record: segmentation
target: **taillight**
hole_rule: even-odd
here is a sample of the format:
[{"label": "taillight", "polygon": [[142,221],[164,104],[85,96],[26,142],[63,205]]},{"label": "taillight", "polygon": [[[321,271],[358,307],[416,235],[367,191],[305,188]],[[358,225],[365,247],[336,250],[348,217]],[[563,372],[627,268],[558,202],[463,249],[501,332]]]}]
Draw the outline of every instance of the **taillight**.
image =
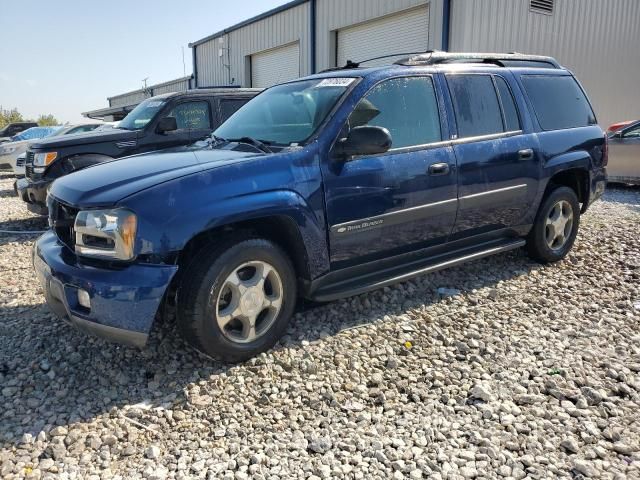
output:
[{"label": "taillight", "polygon": [[607,134],[605,132],[604,137],[604,143],[602,151],[602,166],[606,166],[608,165],[609,155],[609,138]]}]

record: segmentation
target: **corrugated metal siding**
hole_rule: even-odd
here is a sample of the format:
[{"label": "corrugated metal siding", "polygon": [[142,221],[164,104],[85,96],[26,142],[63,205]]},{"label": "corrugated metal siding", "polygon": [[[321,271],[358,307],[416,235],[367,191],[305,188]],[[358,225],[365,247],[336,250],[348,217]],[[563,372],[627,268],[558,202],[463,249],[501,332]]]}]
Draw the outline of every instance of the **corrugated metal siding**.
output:
[{"label": "corrugated metal siding", "polygon": [[115,107],[135,105],[152,96],[168,93],[186,91],[190,89],[190,81],[191,77],[184,77],[150,86],[148,88],[146,92],[142,89],[114,96],[108,99],[110,107]]},{"label": "corrugated metal siding", "polygon": [[148,97],[144,91],[140,90],[115,96],[108,99],[111,107],[116,107],[132,105],[138,104]]},{"label": "corrugated metal siding", "polygon": [[[196,56],[198,80],[198,87],[225,85],[233,85],[250,86],[250,56],[254,54],[296,42],[300,42],[300,75],[310,74],[309,67],[310,39],[309,34],[310,18],[309,3],[305,3],[253,23],[223,36],[224,41],[222,45],[217,37],[196,47]],[[222,57],[219,56],[219,48],[224,48]]]},{"label": "corrugated metal siding", "polygon": [[429,4],[431,12],[429,26],[429,48],[441,48],[442,22],[442,10],[443,0],[400,0],[317,0],[317,66],[318,70],[336,66],[336,31],[343,28],[422,5]]},{"label": "corrugated metal siding", "polygon": [[185,77],[187,78],[182,78],[154,86],[152,88],[153,96],[157,95],[174,92],[181,92],[186,91],[190,89],[190,77]]},{"label": "corrugated metal siding", "polygon": [[587,91],[602,126],[607,126],[615,121],[640,118],[640,96],[637,91],[640,80],[640,0],[556,0],[553,15],[530,12],[528,0],[452,0],[451,50],[456,51],[514,51],[549,55],[553,56],[574,72]]}]

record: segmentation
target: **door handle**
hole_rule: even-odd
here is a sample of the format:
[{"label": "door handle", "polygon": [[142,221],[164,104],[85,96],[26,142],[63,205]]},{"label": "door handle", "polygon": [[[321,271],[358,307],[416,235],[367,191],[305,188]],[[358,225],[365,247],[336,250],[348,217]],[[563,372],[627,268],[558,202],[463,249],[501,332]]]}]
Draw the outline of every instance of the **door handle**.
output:
[{"label": "door handle", "polygon": [[438,176],[445,175],[449,174],[450,170],[449,164],[445,163],[437,163],[430,165],[430,166],[428,171],[430,176]]},{"label": "door handle", "polygon": [[533,159],[534,155],[534,153],[533,149],[523,149],[518,151],[518,159],[521,160],[529,160]]}]

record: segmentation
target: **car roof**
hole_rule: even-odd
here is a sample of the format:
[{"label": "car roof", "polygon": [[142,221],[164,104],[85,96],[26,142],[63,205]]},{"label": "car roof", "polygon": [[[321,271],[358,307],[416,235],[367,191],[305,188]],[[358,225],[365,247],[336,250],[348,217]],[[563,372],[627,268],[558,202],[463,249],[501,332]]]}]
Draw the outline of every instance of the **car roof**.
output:
[{"label": "car roof", "polygon": [[230,96],[255,94],[260,93],[264,89],[254,88],[226,88],[223,87],[219,88],[201,88],[180,92],[172,92],[154,96],[149,98],[158,99],[166,99],[180,97],[205,96]]},{"label": "car roof", "polygon": [[[424,53],[410,55],[400,59],[391,64],[373,67],[362,67],[361,65],[373,60],[379,60],[387,57],[380,57],[357,63],[349,61],[344,67],[333,68],[304,78],[306,79],[346,77],[366,77],[384,72],[397,73],[403,71],[437,72],[448,71],[477,71],[481,69],[502,69],[522,71],[547,72],[557,72],[564,75],[567,71],[553,57],[515,53],[453,53],[437,51],[430,51]],[[396,59],[399,55],[393,55]]]}]

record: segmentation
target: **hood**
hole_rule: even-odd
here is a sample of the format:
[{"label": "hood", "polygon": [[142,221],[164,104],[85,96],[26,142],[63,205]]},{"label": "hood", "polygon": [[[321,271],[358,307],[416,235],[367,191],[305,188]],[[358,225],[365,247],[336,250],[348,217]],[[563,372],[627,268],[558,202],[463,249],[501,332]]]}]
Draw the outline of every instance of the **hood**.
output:
[{"label": "hood", "polygon": [[108,130],[94,131],[76,135],[62,135],[39,140],[34,140],[31,146],[32,149],[45,150],[97,143],[112,142],[137,139],[138,135],[138,131],[133,131],[118,129]]},{"label": "hood", "polygon": [[209,150],[204,152],[186,148],[179,148],[174,150],[139,155],[115,160],[90,167],[60,178],[53,183],[50,193],[59,200],[76,207],[112,206],[124,198],[155,185],[211,168],[236,162],[244,158],[253,157],[261,154],[223,150]]},{"label": "hood", "polygon": [[1,144],[0,145],[0,155],[4,153],[1,152],[6,148],[6,149],[10,148],[15,149],[11,152],[13,153],[18,149],[24,146],[25,147],[29,144],[30,140],[21,140],[23,141],[9,142],[5,142]]}]

